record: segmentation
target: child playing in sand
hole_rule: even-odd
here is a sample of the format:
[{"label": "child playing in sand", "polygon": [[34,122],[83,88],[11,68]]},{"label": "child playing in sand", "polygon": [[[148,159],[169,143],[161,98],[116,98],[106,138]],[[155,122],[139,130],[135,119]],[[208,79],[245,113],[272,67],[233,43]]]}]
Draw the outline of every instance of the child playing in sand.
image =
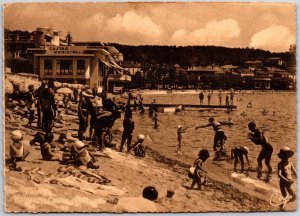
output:
[{"label": "child playing in sand", "polygon": [[241,171],[243,174],[244,168],[244,156],[246,160],[248,165],[248,169],[250,167],[250,163],[248,158],[249,148],[247,147],[238,146],[240,147],[235,147],[231,149],[231,160],[235,159],[234,160],[234,172],[238,171],[237,170],[237,165],[240,160],[241,166]]},{"label": "child playing in sand", "polygon": [[83,167],[94,169],[98,169],[99,167],[99,166],[94,164],[96,161],[93,155],[85,148],[85,144],[82,141],[78,140],[74,140],[74,141],[72,144],[71,154],[72,156],[70,157],[75,159],[75,161],[76,165],[81,166],[85,166]]},{"label": "child playing in sand", "polygon": [[278,164],[278,170],[279,184],[281,192],[283,198],[286,198],[288,192],[291,197],[292,195],[292,198],[288,201],[292,201],[296,200],[296,194],[292,187],[294,181],[292,177],[293,173],[297,178],[296,171],[293,165],[288,159],[294,155],[294,151],[292,151],[289,147],[285,147],[281,149],[280,150],[279,154],[278,152],[278,156],[281,160]]},{"label": "child playing in sand", "polygon": [[227,137],[224,132],[222,128],[221,123],[217,121],[212,117],[210,117],[208,121],[210,122],[206,125],[200,126],[195,127],[195,130],[199,129],[197,128],[201,128],[210,127],[211,126],[215,132],[213,148],[214,151],[218,151],[217,150],[218,145],[220,145],[220,151],[222,152],[224,148],[225,142],[227,139]]},{"label": "child playing in sand", "polygon": [[129,152],[132,148],[134,151],[134,155],[138,157],[145,157],[146,149],[144,145],[143,146],[143,142],[145,138],[146,137],[142,134],[139,134],[137,138],[137,140],[135,144],[131,146]]},{"label": "child playing in sand", "polygon": [[11,137],[12,142],[10,145],[10,156],[11,160],[10,169],[12,170],[19,171],[23,170],[21,168],[17,168],[17,164],[16,162],[20,161],[24,161],[25,159],[29,154],[29,152],[25,150],[22,142],[23,137],[21,131],[19,130],[14,130],[13,132],[12,130]]},{"label": "child playing in sand", "polygon": [[50,138],[45,138],[44,134],[40,132],[37,132],[35,135],[34,140],[33,138],[30,142],[30,145],[32,145],[37,142],[38,143],[40,144],[40,148],[42,157],[42,160],[52,161],[56,161],[60,159],[59,158],[53,155],[51,151],[51,147],[49,143],[49,142],[45,141]]},{"label": "child playing in sand", "polygon": [[203,149],[199,151],[198,157],[195,161],[193,165],[193,167],[191,167],[189,173],[189,177],[193,179],[190,189],[193,189],[196,183],[198,185],[198,189],[202,191],[202,187],[200,187],[206,183],[206,176],[207,172],[204,168],[204,163],[209,157],[210,156],[208,150],[204,149]]}]

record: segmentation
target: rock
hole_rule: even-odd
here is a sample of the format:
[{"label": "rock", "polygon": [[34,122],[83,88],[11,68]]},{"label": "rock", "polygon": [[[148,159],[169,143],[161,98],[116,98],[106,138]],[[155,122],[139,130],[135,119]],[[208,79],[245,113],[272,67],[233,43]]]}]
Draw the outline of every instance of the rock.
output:
[{"label": "rock", "polygon": [[116,212],[120,213],[127,212],[159,212],[155,203],[142,197],[123,197],[121,198],[120,198],[115,208],[116,208]]}]

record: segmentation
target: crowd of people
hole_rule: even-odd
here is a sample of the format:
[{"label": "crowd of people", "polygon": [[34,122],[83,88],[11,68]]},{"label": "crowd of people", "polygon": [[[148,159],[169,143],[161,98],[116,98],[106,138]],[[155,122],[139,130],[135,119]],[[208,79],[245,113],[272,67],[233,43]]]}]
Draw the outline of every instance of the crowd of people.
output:
[{"label": "crowd of people", "polygon": [[[229,106],[233,106],[234,104],[234,98],[235,94],[234,90],[229,91],[231,92],[226,93],[225,100],[225,105],[223,102],[223,91],[220,89],[218,92],[219,105],[222,106],[222,105]],[[214,91],[212,90],[208,90],[207,95],[207,105],[211,106],[211,101],[213,94]],[[201,90],[198,96],[199,97],[200,105],[204,105],[205,93],[203,90]]]},{"label": "crowd of people", "polygon": [[[108,97],[106,92],[99,93],[96,89],[91,89],[85,86],[80,89],[74,88],[72,98],[64,97],[64,106],[67,107],[68,102],[71,100],[78,105],[77,116],[79,121],[77,138],[71,135],[66,131],[60,134],[59,139],[54,142],[54,136],[52,130],[55,121],[60,114],[57,105],[57,101],[55,95],[55,88],[53,80],[42,81],[41,85],[36,91],[31,84],[28,88],[28,101],[29,121],[27,126],[31,127],[37,115],[37,131],[29,145],[40,145],[41,156],[43,160],[52,161],[59,161],[64,164],[73,164],[77,166],[82,166],[93,169],[99,169],[95,158],[88,148],[87,141],[92,141],[92,145],[101,151],[106,147],[111,145],[112,135],[112,128],[116,120],[121,117],[121,112],[124,110],[123,129],[119,152],[122,152],[125,145],[128,153],[133,150],[135,156],[141,157],[145,157],[146,153],[146,148],[143,143],[145,139],[144,134],[139,134],[136,140],[132,146],[133,133],[135,128],[135,123],[133,119],[132,111],[139,110],[142,115],[145,111],[142,95],[138,94],[135,98],[129,91],[127,103],[125,106]],[[270,175],[273,171],[270,164],[273,152],[273,148],[263,132],[258,129],[255,122],[251,121],[248,125],[249,131],[248,138],[255,144],[261,146],[261,150],[257,158],[257,168],[258,178],[262,177],[263,160]],[[281,160],[278,165],[278,174],[280,181],[279,185],[283,197],[287,197],[287,192],[295,201],[296,197],[295,191],[292,189],[293,179],[292,174],[296,175],[295,169],[289,159],[294,153],[290,148],[285,147],[280,150],[278,156]],[[196,160],[188,173],[192,181],[191,189],[197,185],[200,190],[206,182],[207,174],[204,165],[205,162],[210,156],[208,149],[201,149]],[[22,141],[23,135],[21,130],[14,130],[11,134],[10,155],[10,167],[13,171],[21,168],[17,166],[17,162],[26,158],[30,154],[24,147]],[[214,152],[225,152],[227,137],[222,128],[222,122],[217,121],[214,117],[210,117],[207,124],[195,127],[195,131],[200,128],[212,127],[215,132],[212,148]],[[241,167],[241,172],[246,171],[244,160],[245,159],[249,169],[250,163],[248,156],[251,148],[244,146],[236,146],[231,149],[231,159],[234,160],[234,170],[236,173],[239,162]],[[151,103],[149,109],[149,116],[153,121],[154,129],[158,129],[158,108],[155,98]],[[181,153],[182,141],[182,133],[185,133],[188,127],[184,128],[181,124],[177,126],[177,138],[178,144],[177,153]],[[226,93],[226,106],[233,105],[234,97],[234,92]],[[52,148],[58,148],[63,152],[61,160],[52,153]],[[199,92],[200,105],[203,105],[204,97],[204,91]],[[213,91],[209,91],[207,95],[208,104],[209,106]],[[222,104],[222,92],[219,90],[219,103]],[[89,136],[85,136],[87,128],[90,128],[89,132]]]}]

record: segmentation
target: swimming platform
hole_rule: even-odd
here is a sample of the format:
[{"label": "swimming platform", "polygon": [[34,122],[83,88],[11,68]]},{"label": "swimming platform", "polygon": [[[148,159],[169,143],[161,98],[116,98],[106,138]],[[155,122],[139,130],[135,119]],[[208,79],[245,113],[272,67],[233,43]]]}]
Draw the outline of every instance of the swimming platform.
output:
[{"label": "swimming platform", "polygon": [[[155,104],[154,105],[156,107],[161,107],[165,108],[170,107],[182,107],[183,109],[186,108],[198,108],[215,109],[225,109],[236,110],[237,108],[237,106],[233,105],[232,106],[220,105],[208,105],[190,104],[165,104],[157,103]],[[147,103],[142,105],[145,107],[148,107],[152,105],[151,103]],[[131,106],[135,106],[133,105],[131,104]]]}]

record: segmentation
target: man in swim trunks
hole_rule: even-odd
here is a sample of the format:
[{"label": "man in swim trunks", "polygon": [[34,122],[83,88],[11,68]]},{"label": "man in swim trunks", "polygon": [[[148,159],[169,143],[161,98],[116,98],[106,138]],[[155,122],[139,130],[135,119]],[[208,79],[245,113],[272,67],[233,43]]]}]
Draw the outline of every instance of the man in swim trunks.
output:
[{"label": "man in swim trunks", "polygon": [[265,160],[265,163],[270,174],[272,172],[272,168],[270,164],[271,159],[272,155],[273,149],[272,145],[269,143],[265,135],[256,128],[256,126],[255,122],[251,121],[250,123],[249,121],[248,127],[251,132],[248,135],[248,139],[250,139],[253,143],[257,145],[261,145],[262,148],[257,159],[258,165],[257,170],[259,175],[261,175],[262,167],[262,161]]}]

